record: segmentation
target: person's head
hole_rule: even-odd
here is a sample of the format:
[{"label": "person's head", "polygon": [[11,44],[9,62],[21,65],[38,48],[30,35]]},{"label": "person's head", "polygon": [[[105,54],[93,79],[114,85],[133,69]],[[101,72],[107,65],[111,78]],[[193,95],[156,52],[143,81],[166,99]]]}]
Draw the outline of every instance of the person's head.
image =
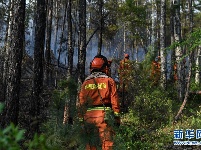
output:
[{"label": "person's head", "polygon": [[129,54],[125,53],[124,56],[124,58],[129,59]]},{"label": "person's head", "polygon": [[90,71],[91,73],[96,72],[103,72],[107,74],[108,74],[109,66],[108,61],[106,57],[102,55],[96,55],[93,59],[90,64]]},{"label": "person's head", "polygon": [[156,56],[158,57],[155,57],[155,61],[157,62],[160,61],[160,56]]}]

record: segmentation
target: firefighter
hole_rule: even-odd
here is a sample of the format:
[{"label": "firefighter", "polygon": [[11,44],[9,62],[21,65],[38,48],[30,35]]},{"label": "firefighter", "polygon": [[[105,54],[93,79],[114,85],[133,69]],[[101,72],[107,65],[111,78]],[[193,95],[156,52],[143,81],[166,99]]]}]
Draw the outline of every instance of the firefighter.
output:
[{"label": "firefighter", "polygon": [[156,57],[156,59],[152,61],[151,70],[151,80],[153,81],[153,85],[158,85],[159,81],[160,81],[161,69],[160,60],[160,56]]},{"label": "firefighter", "polygon": [[128,91],[130,80],[131,82],[131,76],[132,78],[131,74],[132,70],[131,67],[131,63],[129,59],[129,54],[124,54],[124,59],[120,61],[118,70],[119,78],[119,90],[121,98],[121,106],[124,112],[128,112],[128,107],[130,103],[129,101],[128,94],[129,91]]},{"label": "firefighter", "polygon": [[124,59],[120,61],[118,71],[120,83],[120,87],[119,90],[122,91],[124,87],[124,90],[127,90],[128,89],[129,79],[131,76],[130,77],[131,69],[131,63],[129,59],[129,54],[124,54]]},{"label": "firefighter", "polygon": [[177,64],[175,63],[173,67],[173,74],[174,82],[177,82],[178,78],[177,73]]},{"label": "firefighter", "polygon": [[[120,124],[120,119],[119,112],[120,114],[119,101],[115,82],[112,78],[108,76],[109,66],[107,59],[107,58],[102,55],[96,55],[90,64],[90,70],[91,74],[86,78],[81,87],[81,90],[79,95],[80,105],[80,114],[83,114],[83,121],[89,125],[85,126],[87,133],[91,138],[89,142],[86,147],[87,150],[96,150],[97,148],[97,144],[93,143],[95,137],[91,136],[95,130],[96,132],[97,130],[101,143],[102,150],[111,150],[113,145],[112,137],[114,133],[112,129],[112,125],[108,123],[113,120],[114,121],[114,125],[119,126]],[[90,130],[92,125],[96,128],[91,130]]]}]

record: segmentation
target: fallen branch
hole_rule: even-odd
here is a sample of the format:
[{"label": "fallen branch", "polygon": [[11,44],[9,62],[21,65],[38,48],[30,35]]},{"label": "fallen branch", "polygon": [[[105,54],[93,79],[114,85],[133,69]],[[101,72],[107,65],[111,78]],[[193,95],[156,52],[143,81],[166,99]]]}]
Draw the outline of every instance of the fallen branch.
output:
[{"label": "fallen branch", "polygon": [[177,114],[174,119],[174,123],[176,123],[182,113],[183,110],[187,102],[189,94],[190,81],[191,77],[191,70],[192,64],[190,60],[189,65],[189,72],[187,84],[185,95],[184,100],[181,106],[180,107],[180,108]]}]

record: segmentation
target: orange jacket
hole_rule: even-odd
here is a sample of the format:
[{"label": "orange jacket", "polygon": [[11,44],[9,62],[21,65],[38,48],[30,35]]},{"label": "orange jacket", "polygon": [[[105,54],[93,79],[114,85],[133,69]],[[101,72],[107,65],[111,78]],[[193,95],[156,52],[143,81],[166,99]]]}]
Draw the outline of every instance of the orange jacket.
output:
[{"label": "orange jacket", "polygon": [[119,73],[122,73],[120,72],[124,71],[122,72],[127,71],[131,69],[130,63],[130,60],[125,58],[126,59],[121,60],[120,62],[119,69]]},{"label": "orange jacket", "polygon": [[110,77],[103,73],[99,72],[95,72],[86,78],[81,87],[81,90],[79,96],[80,104],[81,106],[85,106],[89,108],[95,106],[99,107],[105,105],[106,107],[111,106],[113,110],[115,113],[119,113],[120,111],[119,100],[117,92],[116,85],[115,81]]},{"label": "orange jacket", "polygon": [[152,70],[152,75],[159,74],[160,74],[160,70],[161,68],[160,63],[156,61],[152,61],[152,65],[151,72]]},{"label": "orange jacket", "polygon": [[174,64],[173,68],[174,72],[174,80],[177,81],[178,80],[177,71],[177,64]]}]

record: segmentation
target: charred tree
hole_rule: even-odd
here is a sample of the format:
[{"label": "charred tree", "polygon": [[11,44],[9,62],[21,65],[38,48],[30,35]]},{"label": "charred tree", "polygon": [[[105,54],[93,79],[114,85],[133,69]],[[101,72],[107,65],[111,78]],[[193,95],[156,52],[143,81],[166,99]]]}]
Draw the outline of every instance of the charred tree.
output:
[{"label": "charred tree", "polygon": [[86,0],[79,0],[79,43],[78,60],[78,83],[80,86],[83,81],[84,81],[85,77],[85,69],[86,53]]},{"label": "charred tree", "polygon": [[40,107],[41,95],[43,88],[43,75],[44,55],[44,48],[45,38],[46,18],[46,4],[45,0],[37,0],[36,13],[35,20],[36,24],[35,31],[35,38],[34,57],[34,64],[33,69],[34,67],[33,84],[32,99],[31,103],[32,105],[31,109],[32,109],[30,113],[32,117],[30,128],[30,129],[33,133],[35,132],[39,132],[39,127]]},{"label": "charred tree", "polygon": [[47,9],[47,22],[46,37],[46,41],[45,56],[45,60],[46,64],[45,67],[46,65],[45,72],[45,80],[47,85],[50,85],[50,76],[51,78],[50,74],[51,70],[50,71],[51,57],[51,37],[52,33],[51,35],[52,31],[52,16],[53,4],[53,0],[48,0]]},{"label": "charred tree", "polygon": [[67,16],[68,28],[68,46],[67,44],[68,50],[68,65],[67,74],[67,78],[68,78],[72,77],[73,63],[73,57],[74,53],[73,44],[73,36],[72,21],[72,13],[71,15],[72,7],[72,0],[68,0]]}]

